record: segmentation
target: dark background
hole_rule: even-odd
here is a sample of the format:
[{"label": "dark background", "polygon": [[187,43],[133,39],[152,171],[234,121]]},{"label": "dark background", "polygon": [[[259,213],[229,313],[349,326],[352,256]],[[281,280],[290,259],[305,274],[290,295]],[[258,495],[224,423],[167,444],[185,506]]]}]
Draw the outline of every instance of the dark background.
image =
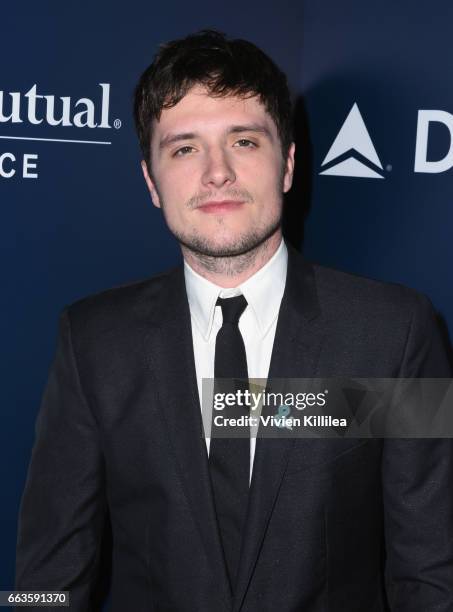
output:
[{"label": "dark background", "polygon": [[[24,94],[36,83],[39,95],[55,95],[57,116],[60,96],[93,98],[99,116],[100,83],[111,83],[109,122],[121,119],[121,129],[34,126],[26,122],[26,104],[22,106],[23,123],[0,123],[0,136],[108,141],[112,144],[102,145],[0,139],[0,153],[12,152],[19,161],[14,178],[0,178],[2,399],[2,422],[0,433],[2,496],[0,510],[0,590],[13,589],[17,513],[33,441],[34,425],[55,344],[57,317],[63,306],[87,294],[151,275],[180,261],[178,247],[166,230],[159,211],[152,206],[141,175],[139,150],[131,116],[132,91],[141,72],[150,62],[159,43],[202,28],[215,27],[234,37],[245,37],[265,49],[287,74],[296,101],[297,155],[296,181],[287,203],[286,223],[290,239],[301,246],[306,256],[323,264],[370,277],[406,284],[428,295],[439,313],[446,345],[453,326],[452,264],[453,260],[453,170],[435,174],[413,172],[418,109],[434,109],[453,113],[453,56],[451,49],[452,0],[384,0],[377,2],[354,0],[283,1],[266,5],[256,1],[219,3],[170,1],[164,3],[104,1],[93,3],[9,3],[3,7],[0,22],[0,91],[4,92],[3,113],[10,115],[10,91]],[[320,176],[321,164],[355,101],[358,105],[381,162],[383,179]],[[450,133],[444,125],[432,124],[429,136],[429,160],[442,159],[450,148]],[[38,154],[38,179],[21,178],[21,160],[24,153]]]}]

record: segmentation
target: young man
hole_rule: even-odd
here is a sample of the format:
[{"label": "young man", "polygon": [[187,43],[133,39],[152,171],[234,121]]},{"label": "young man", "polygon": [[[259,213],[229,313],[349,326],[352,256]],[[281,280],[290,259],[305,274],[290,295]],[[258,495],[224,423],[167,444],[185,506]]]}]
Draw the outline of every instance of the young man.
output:
[{"label": "young man", "polygon": [[311,265],[282,240],[282,197],[291,188],[295,148],[291,134],[291,105],[285,77],[264,53],[247,41],[231,40],[208,30],[164,45],[136,87],[135,116],[143,154],[142,170],[154,204],[161,209],[170,231],[180,243],[185,265],[150,280],[83,299],[63,311],[57,352],[37,423],[37,436],[22,504],[18,540],[16,589],[69,589],[72,611],[93,611],[103,526],[108,511],[113,533],[111,612],[214,612],[221,611],[266,612],[380,612],[388,608],[402,612],[453,611],[453,447],[450,440],[302,439],[204,439],[200,403],[202,378],[439,377],[451,376],[427,298],[400,286],[380,283]]}]

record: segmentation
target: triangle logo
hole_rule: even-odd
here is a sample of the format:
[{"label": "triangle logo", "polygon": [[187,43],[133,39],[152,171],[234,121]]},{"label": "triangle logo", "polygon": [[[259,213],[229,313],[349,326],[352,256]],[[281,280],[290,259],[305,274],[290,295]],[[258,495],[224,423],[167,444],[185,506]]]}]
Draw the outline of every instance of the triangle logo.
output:
[{"label": "triangle logo", "polygon": [[[319,173],[322,175],[343,176],[365,178],[385,178],[379,171],[383,171],[383,168],[364,121],[356,102],[354,103],[336,138],[330,148],[321,165],[324,166],[338,158],[348,154],[349,156]],[[369,161],[374,168],[368,166],[362,161],[354,156],[354,151],[362,157]]]}]

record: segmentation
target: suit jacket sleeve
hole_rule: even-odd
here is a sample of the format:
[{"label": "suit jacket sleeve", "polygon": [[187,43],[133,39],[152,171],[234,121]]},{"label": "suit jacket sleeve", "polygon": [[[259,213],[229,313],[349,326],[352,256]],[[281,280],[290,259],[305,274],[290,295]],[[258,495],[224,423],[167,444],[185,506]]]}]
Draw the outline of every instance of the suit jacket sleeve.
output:
[{"label": "suit jacket sleeve", "polygon": [[[388,439],[384,441],[383,470],[383,485],[387,567],[387,586],[391,612],[453,612],[453,441],[449,439]],[[451,372],[441,340],[432,306],[424,296],[417,296],[400,370],[400,378],[420,377],[426,378],[451,377]]]},{"label": "suit jacket sleeve", "polygon": [[82,389],[72,344],[70,323],[67,311],[61,314],[57,349],[36,423],[35,441],[20,510],[18,533],[16,567],[16,590],[70,590],[70,611],[89,612],[93,609],[92,595],[96,579],[102,533],[105,517],[104,473],[102,456],[97,425]]}]

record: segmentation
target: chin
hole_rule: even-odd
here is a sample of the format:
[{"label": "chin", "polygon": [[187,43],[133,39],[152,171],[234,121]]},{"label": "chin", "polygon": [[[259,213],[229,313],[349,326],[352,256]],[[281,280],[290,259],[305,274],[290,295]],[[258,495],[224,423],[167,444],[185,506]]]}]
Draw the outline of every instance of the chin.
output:
[{"label": "chin", "polygon": [[247,252],[254,247],[250,245],[225,243],[212,243],[206,244],[200,245],[194,245],[193,250],[197,251],[201,255],[213,257],[232,257],[241,255]]},{"label": "chin", "polygon": [[278,217],[273,223],[267,225],[267,227],[249,228],[244,232],[244,227],[235,229],[223,227],[221,233],[218,228],[210,230],[204,227],[202,232],[194,233],[186,233],[183,231],[177,231],[176,228],[169,228],[177,240],[184,246],[190,250],[202,256],[211,257],[232,257],[242,255],[256,248],[272,236],[277,231],[281,224],[281,220]]},{"label": "chin", "polygon": [[232,257],[242,255],[254,249],[262,243],[269,236],[265,235],[249,234],[248,235],[236,236],[229,239],[225,239],[213,240],[212,237],[208,238],[197,237],[191,240],[180,240],[181,243],[191,250],[203,256],[212,257]]}]

